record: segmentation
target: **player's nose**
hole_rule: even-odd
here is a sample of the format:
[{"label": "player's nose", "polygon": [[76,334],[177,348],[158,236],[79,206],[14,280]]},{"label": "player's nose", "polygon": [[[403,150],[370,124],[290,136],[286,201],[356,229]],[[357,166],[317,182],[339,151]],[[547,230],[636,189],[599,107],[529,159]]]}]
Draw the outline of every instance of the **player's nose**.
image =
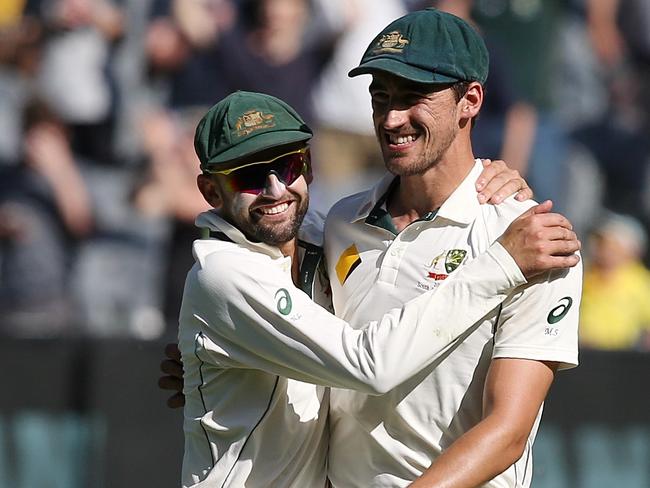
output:
[{"label": "player's nose", "polygon": [[274,172],[269,172],[268,176],[267,174],[265,185],[262,194],[268,197],[277,199],[282,197],[286,190],[286,186],[278,177]]},{"label": "player's nose", "polygon": [[406,111],[402,109],[394,107],[391,107],[386,111],[383,122],[383,128],[389,130],[398,128],[402,126],[407,122],[407,118]]}]

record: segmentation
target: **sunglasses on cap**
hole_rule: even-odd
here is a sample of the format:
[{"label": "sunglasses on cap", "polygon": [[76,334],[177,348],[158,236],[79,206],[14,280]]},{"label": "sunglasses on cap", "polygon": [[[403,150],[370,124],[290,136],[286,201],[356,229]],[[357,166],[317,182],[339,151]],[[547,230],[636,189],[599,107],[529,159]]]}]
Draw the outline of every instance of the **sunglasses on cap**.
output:
[{"label": "sunglasses on cap", "polygon": [[265,188],[268,175],[272,172],[286,186],[293,184],[300,176],[309,174],[311,170],[309,148],[306,147],[283,154],[266,161],[256,161],[234,168],[219,170],[206,169],[205,172],[211,174],[220,174],[226,176],[226,181],[232,191],[256,194],[261,193]]}]

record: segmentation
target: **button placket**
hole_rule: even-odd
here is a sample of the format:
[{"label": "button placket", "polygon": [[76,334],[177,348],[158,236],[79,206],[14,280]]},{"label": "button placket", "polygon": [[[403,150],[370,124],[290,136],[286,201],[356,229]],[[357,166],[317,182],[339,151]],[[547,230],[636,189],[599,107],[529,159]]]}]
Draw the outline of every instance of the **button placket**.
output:
[{"label": "button placket", "polygon": [[408,244],[403,242],[401,238],[402,234],[399,234],[393,241],[387,250],[379,275],[379,281],[390,284],[395,285],[397,280],[402,259],[407,249]]}]

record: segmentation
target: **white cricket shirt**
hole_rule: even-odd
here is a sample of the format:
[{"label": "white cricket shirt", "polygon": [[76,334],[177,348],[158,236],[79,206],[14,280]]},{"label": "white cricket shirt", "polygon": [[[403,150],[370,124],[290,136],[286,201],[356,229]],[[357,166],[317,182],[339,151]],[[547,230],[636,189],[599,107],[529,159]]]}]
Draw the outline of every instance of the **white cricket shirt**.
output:
[{"label": "white cricket shirt", "polygon": [[[477,323],[475,331],[453,345],[432,371],[425,371],[382,396],[369,396],[360,392],[332,389],[330,400],[330,435],[329,476],[335,488],[403,487],[423,473],[442,451],[482,419],[482,396],[485,377],[492,358],[521,358],[562,363],[561,368],[576,366],[578,361],[577,332],[581,284],[581,266],[566,271],[550,273],[518,289]],[[326,220],[325,247],[336,314],[356,327],[360,327],[389,310],[430,290],[441,290],[454,274],[461,273],[502,234],[511,221],[535,203],[508,199],[500,205],[479,205],[474,184],[483,167],[478,160],[469,175],[436,213],[412,223],[397,235],[385,205],[386,193],[399,181],[389,174],[372,190],[348,197],[334,206]],[[539,419],[539,415],[523,457],[506,471],[484,486],[491,487],[529,487],[532,471],[531,448]],[[463,308],[431,316],[431,320],[452,327],[468,310]],[[479,298],[467,303],[467,309],[485,306]],[[481,287],[490,275],[477,276],[474,286]],[[413,340],[413,351],[427,347],[426,343]],[[459,293],[470,293],[471,287],[458,289]]]},{"label": "white cricket shirt", "polygon": [[[512,289],[526,281],[514,261],[500,245],[496,245],[433,294],[426,294],[356,330],[312,301],[305,291],[326,296],[322,288],[327,285],[318,274],[318,246],[302,243],[301,290],[292,284],[291,261],[272,246],[251,242],[213,211],[199,215],[196,225],[209,230],[210,238],[196,240],[193,247],[196,263],[187,276],[180,316],[179,342],[184,368],[186,406],[184,410],[185,448],[182,477],[183,487],[321,487],[325,486],[327,446],[326,423],[329,391],[318,384],[357,389],[373,396],[388,391],[437,360],[453,340],[506,297]],[[474,289],[484,306],[469,308],[469,293],[460,292],[485,274],[490,276]],[[458,327],[439,328],[437,317],[444,317],[459,307],[468,311],[457,318]],[[302,230],[318,227],[307,221]]]}]

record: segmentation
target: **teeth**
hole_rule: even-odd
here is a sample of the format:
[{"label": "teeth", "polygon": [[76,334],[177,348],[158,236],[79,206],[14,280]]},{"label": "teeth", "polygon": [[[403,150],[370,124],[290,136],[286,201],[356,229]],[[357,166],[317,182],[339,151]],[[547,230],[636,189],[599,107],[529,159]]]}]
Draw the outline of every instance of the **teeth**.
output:
[{"label": "teeth", "polygon": [[391,144],[402,145],[402,144],[406,144],[414,141],[417,139],[417,135],[398,136],[394,135],[389,135],[389,139]]},{"label": "teeth", "polygon": [[259,209],[263,214],[268,215],[273,215],[278,214],[287,210],[289,206],[287,203],[282,203],[272,207],[264,207]]}]

